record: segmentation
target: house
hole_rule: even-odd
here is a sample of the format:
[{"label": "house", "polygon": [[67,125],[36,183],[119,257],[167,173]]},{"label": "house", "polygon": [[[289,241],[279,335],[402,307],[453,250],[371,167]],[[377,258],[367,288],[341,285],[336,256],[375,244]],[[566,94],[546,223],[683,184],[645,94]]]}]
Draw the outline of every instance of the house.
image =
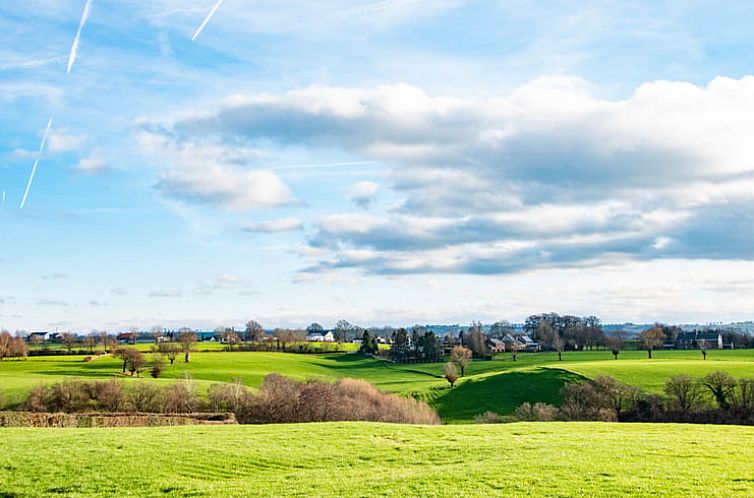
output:
[{"label": "house", "polygon": [[502,340],[494,338],[487,339],[487,347],[491,353],[501,353],[506,351],[506,344]]},{"label": "house", "polygon": [[534,341],[526,334],[519,334],[513,335],[509,333],[504,336],[502,340],[505,344],[507,351],[519,351],[534,352],[539,351],[540,347],[538,342]]},{"label": "house", "polygon": [[202,342],[219,342],[221,339],[221,333],[214,331],[196,331],[195,334],[197,338],[197,341]]},{"label": "house", "polygon": [[29,334],[28,335],[26,339],[28,343],[33,343],[35,337],[39,337],[39,340],[42,342],[49,340],[49,336],[52,334],[48,332],[33,332]]},{"label": "house", "polygon": [[539,351],[539,343],[532,340],[526,333],[521,335],[517,336],[518,340],[524,344],[524,350],[528,352],[534,352]]},{"label": "house", "polygon": [[331,331],[323,332],[315,332],[307,335],[307,341],[312,342],[334,342],[334,336]]},{"label": "house", "polygon": [[723,341],[722,336],[719,332],[707,331],[691,331],[689,332],[682,332],[678,333],[675,343],[675,349],[723,349]]}]

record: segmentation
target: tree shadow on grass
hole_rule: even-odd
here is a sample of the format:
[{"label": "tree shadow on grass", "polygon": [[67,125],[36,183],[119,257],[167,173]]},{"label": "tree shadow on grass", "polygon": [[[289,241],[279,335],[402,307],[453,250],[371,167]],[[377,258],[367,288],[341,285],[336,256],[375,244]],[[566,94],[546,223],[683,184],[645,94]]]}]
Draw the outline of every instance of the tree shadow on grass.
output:
[{"label": "tree shadow on grass", "polygon": [[559,392],[563,385],[569,382],[584,380],[581,376],[564,370],[548,368],[538,368],[530,370],[507,372],[478,379],[470,379],[460,383],[454,389],[444,388],[444,394],[437,393],[432,403],[443,420],[450,422],[469,422],[477,415],[489,411],[505,415],[510,414],[524,402],[535,403],[539,402],[558,405],[562,400]]}]

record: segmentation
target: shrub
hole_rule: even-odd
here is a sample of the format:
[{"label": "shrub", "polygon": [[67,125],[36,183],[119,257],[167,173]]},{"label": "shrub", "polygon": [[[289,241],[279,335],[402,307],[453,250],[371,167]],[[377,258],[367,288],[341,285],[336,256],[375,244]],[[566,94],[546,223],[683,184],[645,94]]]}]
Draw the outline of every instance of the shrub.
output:
[{"label": "shrub", "polygon": [[198,403],[195,387],[189,376],[183,382],[179,382],[168,387],[164,393],[162,410],[169,413],[189,413],[195,411]]},{"label": "shrub", "polygon": [[112,380],[104,382],[97,382],[94,386],[95,397],[99,408],[103,410],[113,412],[120,411],[124,408],[125,402],[125,394],[122,386],[120,382],[116,380]]},{"label": "shrub", "polygon": [[160,355],[156,355],[153,359],[151,372],[150,373],[153,378],[159,378],[164,367],[164,362]]},{"label": "shrub", "polygon": [[213,411],[218,412],[230,412],[237,413],[241,411],[250,393],[242,384],[240,379],[236,379],[232,384],[219,383],[211,385],[208,392],[208,400]]},{"label": "shrub", "polygon": [[33,412],[43,412],[47,411],[47,404],[46,402],[48,389],[45,386],[41,385],[32,389],[23,405],[26,410]]},{"label": "shrub", "polygon": [[126,402],[129,409],[138,412],[156,412],[161,411],[161,403],[160,390],[152,384],[147,382],[135,382],[126,393]]},{"label": "shrub", "polygon": [[244,406],[236,413],[240,423],[280,423],[338,421],[369,421],[426,424],[440,424],[440,419],[428,405],[415,399],[384,393],[365,381],[350,379],[343,379],[333,384],[316,380],[298,381],[274,374],[266,377],[258,394],[246,396]]},{"label": "shrub", "polygon": [[93,388],[90,384],[79,381],[66,381],[61,383],[53,384],[50,388],[47,396],[46,403],[48,411],[57,412],[73,412],[82,411],[91,407],[93,400]]},{"label": "shrub", "polygon": [[[474,421],[479,424],[495,424],[502,423],[505,421],[504,417],[497,413],[491,411],[487,411],[482,413],[475,416]],[[525,405],[529,405],[529,403],[525,403]]]},{"label": "shrub", "polygon": [[526,401],[514,411],[513,418],[518,421],[555,421],[558,417],[558,409],[554,406],[543,403],[536,403],[532,405]]}]

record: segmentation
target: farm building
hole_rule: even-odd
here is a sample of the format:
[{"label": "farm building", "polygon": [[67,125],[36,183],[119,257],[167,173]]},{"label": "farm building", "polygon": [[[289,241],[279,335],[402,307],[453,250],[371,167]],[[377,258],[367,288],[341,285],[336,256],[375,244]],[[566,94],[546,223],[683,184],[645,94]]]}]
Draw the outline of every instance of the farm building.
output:
[{"label": "farm building", "polygon": [[723,341],[722,336],[719,332],[699,331],[691,331],[689,332],[681,332],[677,335],[675,343],[675,349],[723,349]]},{"label": "farm building", "polygon": [[307,336],[307,341],[312,342],[334,342],[334,334],[330,331],[325,332],[318,332],[312,333]]}]

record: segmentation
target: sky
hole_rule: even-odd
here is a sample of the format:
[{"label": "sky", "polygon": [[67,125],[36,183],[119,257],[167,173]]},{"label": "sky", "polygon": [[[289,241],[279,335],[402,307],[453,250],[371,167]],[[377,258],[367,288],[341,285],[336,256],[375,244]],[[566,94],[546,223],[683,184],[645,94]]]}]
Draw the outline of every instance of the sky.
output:
[{"label": "sky", "polygon": [[314,321],[330,326],[341,317],[361,326],[514,321],[541,311],[600,316],[604,322],[723,322],[754,319],[754,37],[754,12],[747,1],[670,1],[294,0],[283,2],[267,0],[0,0],[0,270],[0,326],[12,330],[119,330],[127,327],[240,325],[253,317],[267,327],[300,327]]}]

